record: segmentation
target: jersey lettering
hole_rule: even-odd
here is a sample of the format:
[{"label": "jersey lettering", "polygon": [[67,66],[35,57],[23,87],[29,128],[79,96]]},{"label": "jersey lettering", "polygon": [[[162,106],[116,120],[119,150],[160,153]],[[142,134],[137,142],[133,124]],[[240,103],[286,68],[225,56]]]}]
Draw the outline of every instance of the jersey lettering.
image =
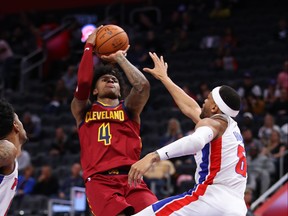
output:
[{"label": "jersey lettering", "polygon": [[236,173],[237,173],[243,176],[244,177],[246,177],[247,169],[247,164],[245,154],[245,150],[243,146],[239,145],[238,144],[237,155],[239,159],[238,163],[236,165],[235,169]]},{"label": "jersey lettering", "polygon": [[14,182],[11,188],[11,190],[14,190],[16,187],[18,183],[18,178],[14,178]]}]

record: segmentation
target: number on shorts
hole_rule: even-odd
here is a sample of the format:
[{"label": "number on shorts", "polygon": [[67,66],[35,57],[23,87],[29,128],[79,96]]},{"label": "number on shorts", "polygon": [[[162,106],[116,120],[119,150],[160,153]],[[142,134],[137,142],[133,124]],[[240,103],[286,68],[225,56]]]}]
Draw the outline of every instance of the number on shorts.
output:
[{"label": "number on shorts", "polygon": [[238,146],[237,155],[239,159],[238,163],[237,164],[235,170],[237,171],[235,172],[243,176],[244,177],[246,177],[247,168],[247,164],[245,154],[245,150],[243,146],[239,145]]},{"label": "number on shorts", "polygon": [[110,132],[110,124],[108,123],[104,123],[99,127],[98,132],[98,140],[99,142],[102,141],[104,142],[104,145],[109,145],[111,144],[111,140],[112,136]]}]

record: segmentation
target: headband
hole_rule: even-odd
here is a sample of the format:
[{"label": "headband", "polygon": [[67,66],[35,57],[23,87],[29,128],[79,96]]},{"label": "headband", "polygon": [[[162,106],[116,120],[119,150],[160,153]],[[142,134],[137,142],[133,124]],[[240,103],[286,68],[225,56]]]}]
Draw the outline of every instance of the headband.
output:
[{"label": "headband", "polygon": [[212,90],[212,94],[213,100],[214,100],[216,104],[223,113],[228,115],[232,117],[236,117],[239,112],[238,110],[234,110],[229,107],[222,99],[219,92],[221,87],[217,87]]}]

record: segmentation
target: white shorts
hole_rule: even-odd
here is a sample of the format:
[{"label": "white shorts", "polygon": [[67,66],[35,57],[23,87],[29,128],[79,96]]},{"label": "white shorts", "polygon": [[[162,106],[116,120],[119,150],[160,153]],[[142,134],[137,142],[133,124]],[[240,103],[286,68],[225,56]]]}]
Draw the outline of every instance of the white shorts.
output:
[{"label": "white shorts", "polygon": [[192,216],[196,215],[203,216],[246,216],[247,209],[243,198],[241,198],[241,195],[236,196],[230,193],[232,191],[224,190],[222,189],[226,187],[211,185],[206,188],[202,184],[202,188],[198,188],[192,189],[182,194],[174,196],[158,201],[152,205],[146,208],[133,216]]}]

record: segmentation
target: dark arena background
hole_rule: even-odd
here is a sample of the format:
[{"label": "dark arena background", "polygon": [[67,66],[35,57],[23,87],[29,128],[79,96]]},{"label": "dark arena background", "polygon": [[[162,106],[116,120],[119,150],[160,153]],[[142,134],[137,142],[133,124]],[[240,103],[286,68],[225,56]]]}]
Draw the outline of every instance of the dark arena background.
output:
[{"label": "dark arena background", "polygon": [[[202,105],[203,99],[212,88],[218,85],[227,84],[232,86],[242,95],[242,105],[240,113],[236,119],[240,127],[246,148],[246,154],[248,161],[248,175],[256,170],[258,173],[253,183],[248,180],[245,198],[249,211],[246,215],[265,216],[275,215],[280,216],[287,215],[288,144],[287,140],[288,100],[288,0],[182,0],[177,1],[161,0],[105,0],[73,0],[27,1],[2,0],[0,10],[0,94],[11,102],[24,125],[30,139],[23,147],[24,152],[19,158],[19,174],[33,178],[36,183],[44,172],[54,180],[42,190],[35,190],[32,185],[29,192],[19,188],[7,216],[25,215],[29,216],[90,215],[86,202],[85,188],[78,185],[67,187],[66,180],[72,173],[72,168],[81,177],[81,170],[76,171],[80,161],[80,147],[75,122],[70,109],[77,78],[77,69],[82,55],[84,44],[81,40],[83,27],[91,23],[96,27],[102,24],[115,24],[121,26],[129,36],[131,46],[126,57],[140,69],[154,66],[148,54],[149,50],[163,56],[169,65],[168,73],[172,80]],[[151,83],[150,98],[141,116],[141,133],[143,148],[141,157],[176,139],[192,132],[195,126],[193,122],[181,113],[163,84],[147,73],[143,73]],[[153,176],[143,176],[159,199],[184,192],[194,185],[195,160],[187,156],[172,161],[172,168],[159,178]],[[257,156],[265,157],[265,163],[257,163]],[[271,131],[275,131],[276,141],[271,138]],[[99,60],[95,55],[94,64],[99,64]],[[176,130],[171,124],[176,122]]]}]

